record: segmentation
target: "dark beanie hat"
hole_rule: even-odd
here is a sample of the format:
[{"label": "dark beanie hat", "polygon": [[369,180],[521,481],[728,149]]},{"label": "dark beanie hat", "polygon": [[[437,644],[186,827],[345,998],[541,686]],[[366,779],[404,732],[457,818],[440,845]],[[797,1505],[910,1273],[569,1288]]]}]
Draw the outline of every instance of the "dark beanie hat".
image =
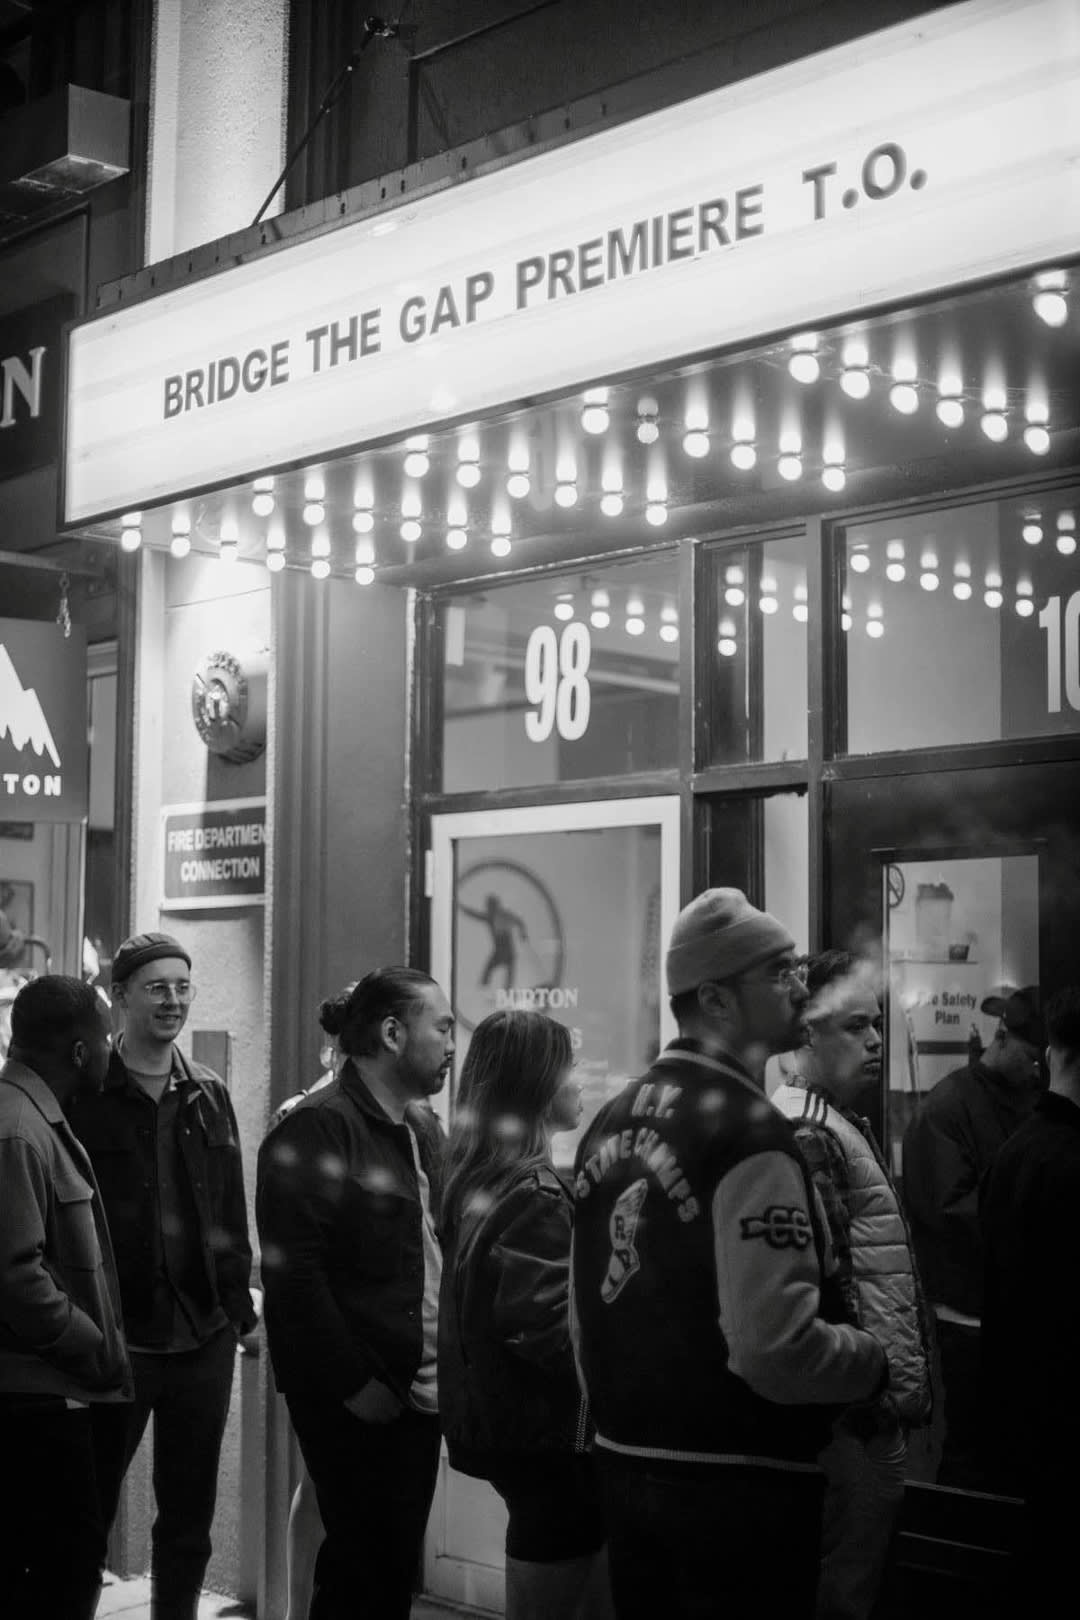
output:
[{"label": "dark beanie hat", "polygon": [[176,958],[183,960],[190,970],[191,959],[189,954],[174,937],[159,932],[148,932],[129,937],[119,946],[112,963],[112,984],[123,984],[137,969],[150,962],[161,959]]},{"label": "dark beanie hat", "polygon": [[695,989],[704,982],[732,979],[773,956],[794,949],[794,940],[782,924],[769,914],[753,907],[742,892],[733,888],[712,888],[699,895],[680,912],[673,927],[666,959],[666,973],[669,997]]}]

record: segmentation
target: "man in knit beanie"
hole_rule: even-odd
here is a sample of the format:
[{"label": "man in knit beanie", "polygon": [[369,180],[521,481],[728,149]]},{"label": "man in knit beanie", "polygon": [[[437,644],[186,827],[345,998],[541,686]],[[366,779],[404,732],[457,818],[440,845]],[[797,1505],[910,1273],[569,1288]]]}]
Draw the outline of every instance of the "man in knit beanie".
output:
[{"label": "man in knit beanie", "polygon": [[838,1408],[880,1392],[888,1378],[885,1356],[874,1336],[845,1324],[823,1221],[791,1127],[762,1094],[766,1058],[797,1044],[805,993],[794,971],[794,941],[781,923],[733,889],[712,889],[697,897],[675,921],[666,962],[668,990],[680,1033],[649,1070],[602,1110],[581,1143],[575,1167],[575,1224],[572,1288],[579,1363],[594,1417],[616,1611],[620,1620],[683,1619],[723,1610],[726,1615],[813,1616],[819,1564],[823,1478],[816,1462]]}]

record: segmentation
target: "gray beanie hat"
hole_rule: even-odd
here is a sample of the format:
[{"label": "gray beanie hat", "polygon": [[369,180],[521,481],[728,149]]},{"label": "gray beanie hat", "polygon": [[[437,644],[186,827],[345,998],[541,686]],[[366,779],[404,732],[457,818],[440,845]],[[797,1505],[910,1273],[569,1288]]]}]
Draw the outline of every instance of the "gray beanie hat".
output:
[{"label": "gray beanie hat", "polygon": [[669,997],[695,989],[704,982],[732,979],[774,956],[795,948],[795,941],[777,919],[751,905],[742,891],[734,888],[712,888],[699,895],[682,910],[673,927],[666,960],[666,974]]}]

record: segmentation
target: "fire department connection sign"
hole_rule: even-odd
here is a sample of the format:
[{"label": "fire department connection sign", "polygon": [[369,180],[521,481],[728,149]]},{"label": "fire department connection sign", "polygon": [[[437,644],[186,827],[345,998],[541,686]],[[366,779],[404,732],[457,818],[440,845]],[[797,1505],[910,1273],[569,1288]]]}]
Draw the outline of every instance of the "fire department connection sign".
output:
[{"label": "fire department connection sign", "polygon": [[74,627],[67,638],[56,623],[0,618],[0,820],[40,822],[84,822],[88,812],[88,710],[86,632]]},{"label": "fire department connection sign", "polygon": [[161,909],[169,911],[235,908],[265,903],[266,805],[265,798],[222,800],[213,803],[164,806],[162,810],[164,893]]},{"label": "fire department connection sign", "polygon": [[1075,253],[1080,200],[1080,40],[1074,0],[971,0],[504,168],[87,322],[70,333],[64,510],[69,525],[481,413],[525,395],[541,395],[1014,269]]}]

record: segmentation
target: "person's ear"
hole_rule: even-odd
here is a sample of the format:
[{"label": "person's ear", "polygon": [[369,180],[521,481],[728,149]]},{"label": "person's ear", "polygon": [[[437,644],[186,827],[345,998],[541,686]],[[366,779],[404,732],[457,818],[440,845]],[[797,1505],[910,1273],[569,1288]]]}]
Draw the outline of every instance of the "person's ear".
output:
[{"label": "person's ear", "polygon": [[403,1027],[400,1021],[394,1016],[389,1016],[382,1021],[380,1028],[381,1039],[384,1047],[395,1055],[399,1055],[402,1043]]},{"label": "person's ear", "polygon": [[87,1067],[89,1060],[89,1049],[85,1041],[79,1039],[72,1043],[71,1052],[71,1058],[76,1068],[82,1070]]},{"label": "person's ear", "polygon": [[698,986],[696,994],[700,1010],[707,1018],[728,1021],[736,1010],[736,997],[732,986],[719,982],[709,981]]}]

